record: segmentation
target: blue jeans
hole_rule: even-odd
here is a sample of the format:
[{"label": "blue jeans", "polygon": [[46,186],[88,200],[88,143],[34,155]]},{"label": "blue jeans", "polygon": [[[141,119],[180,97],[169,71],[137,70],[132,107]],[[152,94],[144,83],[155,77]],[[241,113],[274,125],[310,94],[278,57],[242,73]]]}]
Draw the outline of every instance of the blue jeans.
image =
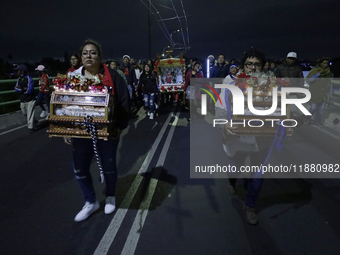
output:
[{"label": "blue jeans", "polygon": [[143,93],[144,104],[145,102],[145,107],[149,108],[149,112],[152,113],[154,113],[155,109],[155,97],[156,97],[155,93],[147,94],[146,92],[144,95]]},{"label": "blue jeans", "polygon": [[[77,138],[72,140],[73,150],[73,164],[75,176],[78,182],[84,196],[86,202],[94,203],[96,201],[94,188],[93,187],[92,177],[90,173],[90,167],[91,163],[94,153],[92,139]],[[117,177],[116,159],[116,155],[119,139],[110,139],[107,141],[97,139],[97,148],[104,174],[106,186],[106,196],[115,196]],[[99,169],[97,176],[99,180]],[[98,169],[97,163],[96,168]]]},{"label": "blue jeans", "polygon": [[133,94],[134,91],[133,86],[130,84],[127,85],[127,86],[130,98],[131,100],[134,96],[134,92]]},{"label": "blue jeans", "polygon": [[45,102],[48,108],[48,114],[50,111],[50,95],[49,93],[45,93],[39,92],[37,99],[36,104],[40,106],[43,111],[45,111],[46,110],[43,104],[44,102],[44,98],[45,100]]},{"label": "blue jeans", "polygon": [[[251,208],[255,208],[256,204],[264,179],[262,178],[245,178],[244,181],[244,187],[247,191],[245,205]],[[264,163],[268,153],[268,149],[267,149],[257,152],[242,152],[240,151],[236,153],[232,159],[234,162],[239,171],[240,167],[244,165],[245,160],[248,155],[250,156],[251,165],[255,165],[259,166]],[[238,175],[236,172],[235,174],[231,174],[229,180],[230,184],[235,187],[237,175]]]},{"label": "blue jeans", "polygon": [[310,107],[309,112],[313,115],[309,117],[312,118],[315,112],[315,124],[322,124],[322,112],[324,107],[324,103],[320,103],[318,104],[314,103],[310,103]]}]

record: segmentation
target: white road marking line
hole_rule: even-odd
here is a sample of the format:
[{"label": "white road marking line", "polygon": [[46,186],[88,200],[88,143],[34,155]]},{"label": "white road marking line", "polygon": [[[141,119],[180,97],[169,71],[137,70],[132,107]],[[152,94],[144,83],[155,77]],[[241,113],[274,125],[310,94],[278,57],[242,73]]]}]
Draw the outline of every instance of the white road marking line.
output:
[{"label": "white road marking line", "polygon": [[26,125],[20,126],[10,130],[0,133],[0,136],[11,132],[22,128],[25,127],[27,127],[27,123]]},{"label": "white road marking line", "polygon": [[[25,127],[27,127],[27,124],[20,126],[4,132],[0,133],[0,136],[11,132],[22,128]],[[46,121],[46,119],[41,119],[37,121],[38,123]]]},{"label": "white road marking line", "polygon": [[[160,175],[161,171],[156,171],[152,176],[147,191],[146,199],[141,203],[140,208],[137,213],[123,249],[121,255],[130,255],[134,254],[145,222],[149,209],[151,202],[155,192]],[[175,119],[169,132],[163,148],[159,157],[156,167],[163,166],[169,149],[170,145],[178,119],[180,113],[178,112],[175,117]]]},{"label": "white road marking line", "polygon": [[332,133],[328,131],[323,128],[319,128],[315,127],[316,128],[322,132],[323,132],[338,140],[340,140],[340,137],[339,136]]},{"label": "white road marking line", "polygon": [[163,126],[154,143],[146,157],[133,182],[130,188],[124,198],[120,207],[115,214],[104,235],[97,247],[93,255],[103,255],[107,254],[114,239],[119,229],[131,203],[138,189],[143,178],[140,174],[146,172],[152,159],[163,136],[169,124],[170,120],[173,116],[173,112],[171,112],[168,117]]}]

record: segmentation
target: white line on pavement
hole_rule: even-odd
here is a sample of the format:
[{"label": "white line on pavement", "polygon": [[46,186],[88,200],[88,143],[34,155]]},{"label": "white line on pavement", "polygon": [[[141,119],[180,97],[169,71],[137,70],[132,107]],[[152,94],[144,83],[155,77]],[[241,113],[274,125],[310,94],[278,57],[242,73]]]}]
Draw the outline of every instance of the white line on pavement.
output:
[{"label": "white line on pavement", "polygon": [[20,129],[27,126],[27,123],[26,125],[20,126],[10,130],[0,133],[0,136],[5,134],[9,133],[18,129]]},{"label": "white line on pavement", "polygon": [[[22,128],[25,127],[27,127],[27,124],[20,126],[4,132],[0,133],[0,136],[11,132]],[[39,122],[38,123],[46,121],[45,119],[41,119],[37,121]]]},{"label": "white line on pavement", "polygon": [[338,140],[340,140],[340,137],[339,136],[332,133],[327,130],[326,130],[323,128],[318,128],[319,131],[320,129],[320,131],[325,133]]},{"label": "white line on pavement", "polygon": [[[157,186],[158,180],[160,176],[161,171],[156,171],[152,176],[147,191],[147,195],[144,201],[141,202],[140,208],[137,213],[123,249],[121,255],[130,255],[134,254],[147,216],[151,202]],[[169,149],[170,145],[178,119],[180,113],[178,112],[175,117],[175,119],[169,132],[163,148],[160,155],[156,167],[160,167],[164,165],[165,159]]]},{"label": "white line on pavement", "polygon": [[171,112],[168,117],[163,126],[155,141],[146,157],[133,182],[129,190],[125,196],[120,207],[116,212],[102,239],[101,240],[94,253],[94,255],[105,255],[107,254],[114,239],[121,225],[123,220],[134,197],[136,193],[143,178],[141,175],[142,173],[146,172],[152,159],[161,140],[169,124],[170,120],[173,116],[173,112]]}]

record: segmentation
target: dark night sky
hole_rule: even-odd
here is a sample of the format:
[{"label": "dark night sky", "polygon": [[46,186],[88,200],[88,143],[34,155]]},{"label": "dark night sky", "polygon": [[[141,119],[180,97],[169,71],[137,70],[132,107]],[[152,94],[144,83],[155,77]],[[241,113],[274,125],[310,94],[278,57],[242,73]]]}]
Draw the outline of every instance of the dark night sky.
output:
[{"label": "dark night sky", "polygon": [[[187,15],[192,15],[188,20],[191,51],[187,52],[186,56],[204,58],[211,54],[216,56],[221,52],[225,53],[227,60],[233,57],[240,59],[243,52],[252,46],[265,52],[267,57],[276,58],[285,57],[289,51],[297,51],[299,59],[315,59],[323,56],[340,57],[340,1],[315,0],[247,1],[183,0],[184,7]],[[10,52],[16,60],[38,60],[44,57],[63,57],[65,51],[70,52],[77,51],[80,44],[85,38],[92,38],[100,42],[103,46],[104,58],[116,58],[128,54],[136,59],[148,58],[148,9],[138,0],[88,1],[84,0],[56,1],[28,0],[24,1],[2,0],[0,11],[1,47],[0,58],[5,59]],[[156,57],[168,43],[157,23],[152,23],[152,56]],[[171,6],[171,0],[152,0],[164,18],[174,17],[174,12],[159,5]],[[168,29],[175,30],[180,27],[177,21],[166,22]],[[172,0],[177,9],[181,10],[180,0]],[[181,42],[180,32],[172,36],[176,41]]]}]

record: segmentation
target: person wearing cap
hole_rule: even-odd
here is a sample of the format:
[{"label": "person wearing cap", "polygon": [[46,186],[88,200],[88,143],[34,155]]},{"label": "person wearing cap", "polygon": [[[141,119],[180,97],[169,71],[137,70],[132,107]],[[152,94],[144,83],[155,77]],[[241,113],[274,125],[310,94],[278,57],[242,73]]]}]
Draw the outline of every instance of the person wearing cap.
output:
[{"label": "person wearing cap", "polygon": [[[289,78],[290,83],[289,87],[300,87],[300,88],[304,86],[304,77],[302,71],[302,69],[297,60],[297,56],[296,52],[289,52],[287,55],[286,60],[274,70],[274,74],[276,77],[283,78]],[[290,108],[290,116],[298,120],[301,118],[303,118],[303,114],[295,105],[291,105]],[[299,97],[301,95],[296,93],[291,93],[290,96],[291,99],[295,99]]]},{"label": "person wearing cap", "polygon": [[127,86],[129,91],[130,99],[134,98],[134,85],[136,84],[136,80],[135,73],[130,63],[130,59],[131,59],[129,55],[124,55],[122,59],[123,61],[123,62],[119,67],[120,70],[125,74],[127,82]]},{"label": "person wearing cap", "polygon": [[32,77],[27,74],[27,66],[22,64],[20,64],[13,70],[16,70],[19,77],[14,88],[15,90],[16,91],[20,93],[20,107],[23,113],[26,117],[27,119],[29,132],[30,134],[34,132],[35,109],[36,97],[34,91],[34,82],[32,78]]},{"label": "person wearing cap", "polygon": [[240,70],[238,65],[236,63],[229,65],[229,73],[225,78],[223,81],[223,84],[228,84],[232,83],[235,79],[236,76],[239,71]]},{"label": "person wearing cap", "polygon": [[298,63],[297,58],[297,54],[294,52],[289,52],[287,55],[286,60],[279,66],[277,68],[274,72],[274,73],[276,77],[285,78],[302,78],[300,79],[295,79],[291,80],[290,88],[291,87],[303,87],[304,83],[303,75],[301,66]]},{"label": "person wearing cap", "polygon": [[208,72],[207,68],[206,63],[204,63],[204,67],[202,71],[203,71],[204,75],[204,77],[208,78],[210,78],[211,72],[213,67],[215,63],[214,59],[215,59],[213,55],[209,55],[207,58],[208,61],[209,59],[209,77],[208,76]]},{"label": "person wearing cap", "polygon": [[[41,118],[48,118],[50,114],[50,93],[49,82],[49,78],[43,65],[39,65],[35,70],[38,71],[39,75],[39,91],[36,104],[40,106],[42,110],[42,112],[40,115]],[[44,99],[47,106],[48,110],[47,112],[46,109],[43,104],[44,103]]]},{"label": "person wearing cap", "polygon": [[230,65],[229,68],[229,72],[228,76],[229,76],[234,80],[237,73],[238,73],[239,69],[238,65],[235,63],[234,63]]}]

